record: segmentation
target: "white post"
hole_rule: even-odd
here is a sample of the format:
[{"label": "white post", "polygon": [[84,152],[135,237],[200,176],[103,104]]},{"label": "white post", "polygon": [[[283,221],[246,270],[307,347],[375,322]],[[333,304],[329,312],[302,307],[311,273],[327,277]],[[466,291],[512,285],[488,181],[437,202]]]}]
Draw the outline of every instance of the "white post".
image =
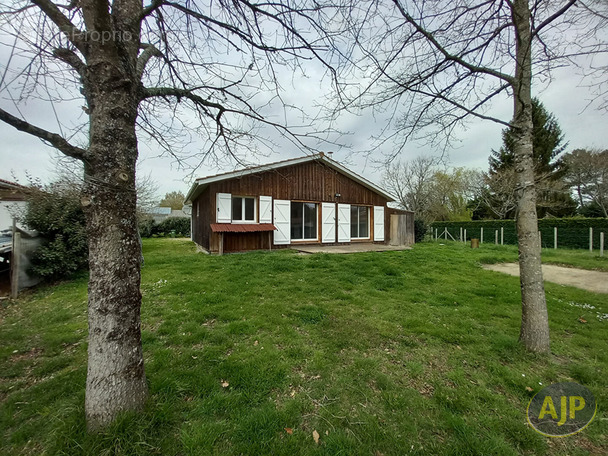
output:
[{"label": "white post", "polygon": [[498,245],[498,235],[499,231],[497,230],[495,230],[495,244]]},{"label": "white post", "polygon": [[502,226],[500,230],[501,234],[501,245],[504,245],[504,229]]},{"label": "white post", "polygon": [[541,248],[542,250],[542,235],[540,229],[538,232],[539,242]]},{"label": "white post", "polygon": [[604,232],[600,232],[600,256],[603,257],[604,253]]},{"label": "white post", "polygon": [[438,229],[435,229],[435,240],[439,239],[438,238]]},{"label": "white post", "polygon": [[484,239],[483,233],[483,229],[484,231],[483,227],[481,227],[480,234],[480,243],[483,243],[483,237]]},{"label": "white post", "polygon": [[15,230],[13,225],[13,233],[11,259],[11,299],[17,299],[19,292],[20,261],[21,249],[21,233]]},{"label": "white post", "polygon": [[589,229],[589,250],[592,254],[593,250],[593,229],[591,226]]},{"label": "white post", "polygon": [[463,229],[464,228],[460,227],[460,240],[462,243],[463,239]]},{"label": "white post", "polygon": [[466,242],[467,236],[467,231],[468,230],[464,229],[464,237],[463,242],[467,243]]},{"label": "white post", "polygon": [[554,227],[554,249],[557,249],[558,241],[558,237],[557,239],[558,234],[558,230],[557,227]]}]

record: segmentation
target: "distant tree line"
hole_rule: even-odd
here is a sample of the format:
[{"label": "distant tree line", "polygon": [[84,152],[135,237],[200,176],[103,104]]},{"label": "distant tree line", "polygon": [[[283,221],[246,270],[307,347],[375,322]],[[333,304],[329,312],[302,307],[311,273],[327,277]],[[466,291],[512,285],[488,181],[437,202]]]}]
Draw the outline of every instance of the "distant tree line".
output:
[{"label": "distant tree line", "polygon": [[[426,222],[507,219],[514,219],[516,215],[518,189],[515,180],[514,134],[512,128],[506,128],[502,133],[503,145],[497,150],[492,150],[489,159],[489,170],[485,172],[464,168],[450,168],[441,160],[433,157],[421,156],[407,162],[396,162],[387,167],[384,178],[385,185],[398,199],[401,206],[415,213],[416,218]],[[535,181],[537,192],[537,211],[539,218],[550,217],[568,217],[579,215],[586,217],[608,217],[608,150],[578,149],[565,153],[568,144],[554,115],[548,112],[538,99],[533,99],[533,151]]]}]

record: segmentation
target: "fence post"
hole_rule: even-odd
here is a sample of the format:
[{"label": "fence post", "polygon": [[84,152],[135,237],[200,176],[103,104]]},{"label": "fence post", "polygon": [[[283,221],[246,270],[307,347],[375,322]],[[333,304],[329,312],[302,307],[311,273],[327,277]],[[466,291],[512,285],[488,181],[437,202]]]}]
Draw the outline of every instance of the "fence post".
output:
[{"label": "fence post", "polygon": [[435,242],[438,238],[438,231],[439,230],[435,229]]},{"label": "fence post", "polygon": [[498,232],[499,234],[498,230],[495,230],[495,244],[498,245]]},{"label": "fence post", "polygon": [[464,237],[463,242],[466,243],[467,237],[467,231],[468,230],[464,229]]},{"label": "fence post", "polygon": [[600,232],[600,256],[603,257],[604,253],[604,232]]},{"label": "fence post", "polygon": [[554,227],[554,249],[557,249],[558,243],[557,234],[558,236],[558,231],[557,227]]},{"label": "fence post", "polygon": [[540,229],[538,232],[538,235],[539,243],[542,250],[542,235]]},{"label": "fence post", "polygon": [[589,229],[589,250],[592,254],[593,250],[593,229],[591,226]]},{"label": "fence post", "polygon": [[13,242],[12,246],[11,259],[11,299],[17,299],[19,292],[20,261],[21,249],[21,233],[17,231],[13,230]]},{"label": "fence post", "polygon": [[501,227],[500,231],[501,235],[501,245],[504,245],[504,227]]},{"label": "fence post", "polygon": [[460,227],[460,240],[462,243],[463,239],[463,229],[464,228]]},{"label": "fence post", "polygon": [[483,237],[484,239],[483,231],[484,231],[483,227],[481,227],[480,234],[480,243],[483,243]]}]

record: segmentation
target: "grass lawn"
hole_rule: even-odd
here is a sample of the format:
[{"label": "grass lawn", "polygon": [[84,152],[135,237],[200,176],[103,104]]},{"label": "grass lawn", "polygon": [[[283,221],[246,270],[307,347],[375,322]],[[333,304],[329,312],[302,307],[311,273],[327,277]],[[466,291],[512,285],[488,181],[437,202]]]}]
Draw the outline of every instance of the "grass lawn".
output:
[{"label": "grass lawn", "polygon": [[[108,432],[94,436],[85,433],[83,404],[86,369],[86,277],[39,289],[0,309],[0,454],[19,454],[298,455],[302,454],[351,455],[604,455],[608,453],[608,321],[597,316],[608,313],[607,296],[552,284],[546,286],[552,336],[552,355],[545,357],[525,353],[517,343],[520,320],[519,278],[481,269],[480,264],[516,260],[515,248],[484,244],[478,251],[457,243],[423,243],[408,251],[341,255],[298,255],[291,251],[257,252],[219,257],[196,254],[192,243],[184,240],[155,239],[144,241],[142,332],[151,399],[144,413],[123,415]],[[544,438],[526,426],[525,411],[530,398],[545,385],[568,380],[579,382],[594,391],[599,404],[595,421],[578,435],[559,439]],[[545,251],[550,262],[608,270],[608,262],[587,252]],[[317,445],[313,439],[313,430],[321,436]]]}]

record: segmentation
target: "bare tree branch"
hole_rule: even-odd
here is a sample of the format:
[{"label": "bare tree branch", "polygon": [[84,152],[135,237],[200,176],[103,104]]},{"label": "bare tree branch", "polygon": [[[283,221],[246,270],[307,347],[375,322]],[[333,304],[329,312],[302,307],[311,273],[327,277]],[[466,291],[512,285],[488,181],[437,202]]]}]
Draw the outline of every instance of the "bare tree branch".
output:
[{"label": "bare tree branch", "polygon": [[85,160],[86,156],[86,152],[85,150],[70,144],[61,136],[47,131],[33,125],[14,116],[2,109],[0,109],[0,120],[12,126],[16,129],[37,137],[47,142],[68,156],[76,159]]}]

